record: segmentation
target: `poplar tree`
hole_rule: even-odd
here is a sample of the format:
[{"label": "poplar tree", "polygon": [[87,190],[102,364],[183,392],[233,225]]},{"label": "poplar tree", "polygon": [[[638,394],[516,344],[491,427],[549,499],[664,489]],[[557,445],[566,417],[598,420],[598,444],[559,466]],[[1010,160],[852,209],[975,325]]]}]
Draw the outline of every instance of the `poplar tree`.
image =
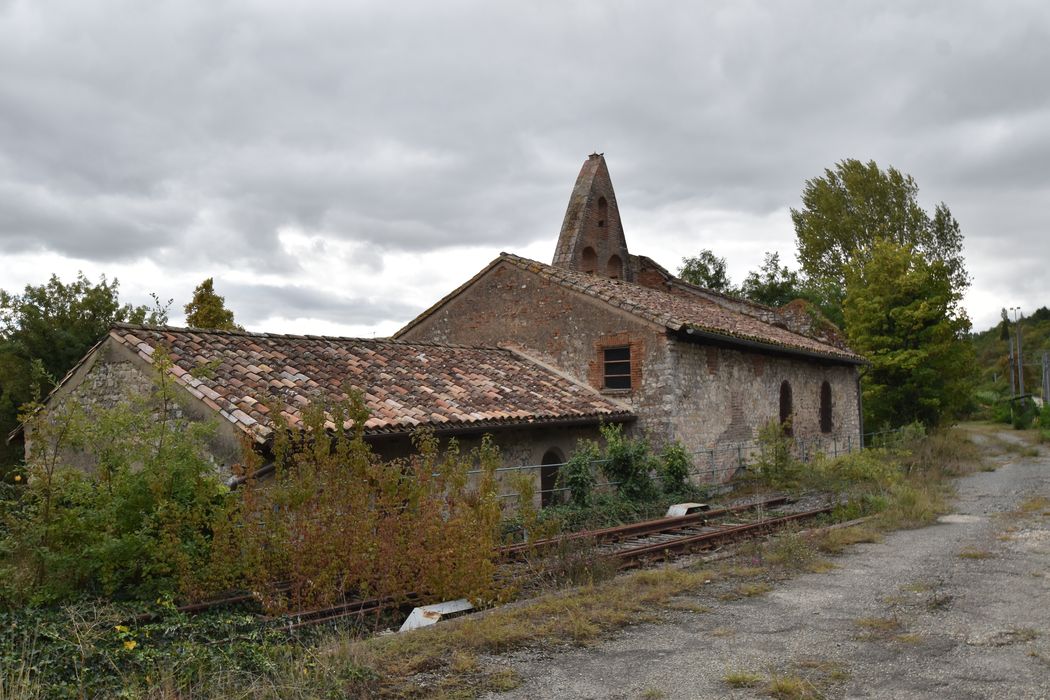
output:
[{"label": "poplar tree", "polygon": [[965,340],[972,324],[961,306],[962,292],[953,282],[948,264],[941,260],[930,260],[910,246],[883,239],[872,243],[864,260],[855,259],[845,267],[846,291],[843,309],[850,345],[871,363],[863,375],[863,403],[866,426],[872,430],[898,426],[917,421],[930,427],[957,416],[969,402],[976,368],[973,345]]},{"label": "poplar tree", "polygon": [[218,330],[244,330],[234,322],[234,313],[225,307],[225,299],[215,293],[214,288],[213,278],[208,278],[195,288],[191,301],[184,306],[187,326],[196,328]]}]

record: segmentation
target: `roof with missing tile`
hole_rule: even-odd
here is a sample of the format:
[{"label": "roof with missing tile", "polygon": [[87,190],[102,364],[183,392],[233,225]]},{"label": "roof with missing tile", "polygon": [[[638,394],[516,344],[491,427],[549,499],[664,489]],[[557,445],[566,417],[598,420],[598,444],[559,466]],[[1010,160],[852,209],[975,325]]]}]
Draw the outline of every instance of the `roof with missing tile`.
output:
[{"label": "roof with missing tile", "polygon": [[507,253],[501,253],[499,257],[469,281],[437,303],[396,333],[398,337],[434,312],[500,263],[506,263],[677,332],[697,331],[732,341],[743,341],[772,349],[858,364],[865,362],[864,358],[850,351],[792,331],[748,314],[734,310],[700,294],[674,293],[626,281],[549,265]]},{"label": "roof with missing tile", "polygon": [[[151,363],[158,348],[164,347],[174,361],[170,373],[182,387],[259,441],[266,440],[273,430],[265,402],[275,402],[289,425],[301,425],[302,408],[317,398],[342,399],[347,385],[362,392],[371,415],[365,426],[366,434],[404,433],[426,424],[436,429],[493,427],[632,417],[627,407],[510,349],[455,346],[387,340],[249,333],[121,324],[111,329],[109,337]],[[209,370],[203,374],[193,371],[202,365]]]}]

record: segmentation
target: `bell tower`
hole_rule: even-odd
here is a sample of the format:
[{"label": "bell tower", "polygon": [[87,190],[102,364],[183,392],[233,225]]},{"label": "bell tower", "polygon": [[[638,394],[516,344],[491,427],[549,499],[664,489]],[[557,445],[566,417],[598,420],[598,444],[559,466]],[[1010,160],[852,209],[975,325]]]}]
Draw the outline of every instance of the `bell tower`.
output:
[{"label": "bell tower", "polygon": [[629,279],[633,274],[614,192],[605,159],[604,154],[592,153],[584,163],[574,186],[562,226],[552,265],[615,279]]}]

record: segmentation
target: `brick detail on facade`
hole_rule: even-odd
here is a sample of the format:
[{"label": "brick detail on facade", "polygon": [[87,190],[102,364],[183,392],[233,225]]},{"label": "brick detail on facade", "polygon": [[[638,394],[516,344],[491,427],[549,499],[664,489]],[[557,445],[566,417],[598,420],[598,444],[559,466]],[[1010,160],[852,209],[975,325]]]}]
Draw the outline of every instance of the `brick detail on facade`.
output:
[{"label": "brick detail on facade", "polygon": [[[600,336],[594,340],[592,344],[593,350],[592,359],[587,368],[587,382],[593,387],[605,393],[616,395],[627,395],[642,391],[644,382],[643,369],[645,358],[645,335],[638,333],[620,332]],[[604,349],[629,346],[631,361],[631,388],[627,390],[608,389],[604,388]]]}]

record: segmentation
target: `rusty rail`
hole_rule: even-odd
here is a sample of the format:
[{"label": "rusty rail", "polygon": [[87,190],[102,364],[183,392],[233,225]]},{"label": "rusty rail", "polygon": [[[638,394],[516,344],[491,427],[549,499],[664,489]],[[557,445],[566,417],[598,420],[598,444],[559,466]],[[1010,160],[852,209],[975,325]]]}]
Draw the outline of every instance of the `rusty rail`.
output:
[{"label": "rusty rail", "polygon": [[582,540],[596,544],[619,541],[625,538],[671,532],[687,526],[705,523],[708,519],[754,510],[773,507],[787,503],[790,499],[784,496],[747,504],[700,512],[682,516],[656,519],[595,530],[585,531],[503,547],[500,552],[504,558],[520,558],[527,554],[549,549],[565,543]]},{"label": "rusty rail", "polygon": [[656,543],[647,543],[634,547],[615,550],[602,555],[620,560],[620,568],[628,568],[642,562],[664,559],[676,554],[714,547],[720,544],[742,540],[761,533],[773,531],[788,524],[830,513],[834,510],[834,505],[773,518],[767,518],[751,523],[722,527],[708,532],[693,534]]}]

